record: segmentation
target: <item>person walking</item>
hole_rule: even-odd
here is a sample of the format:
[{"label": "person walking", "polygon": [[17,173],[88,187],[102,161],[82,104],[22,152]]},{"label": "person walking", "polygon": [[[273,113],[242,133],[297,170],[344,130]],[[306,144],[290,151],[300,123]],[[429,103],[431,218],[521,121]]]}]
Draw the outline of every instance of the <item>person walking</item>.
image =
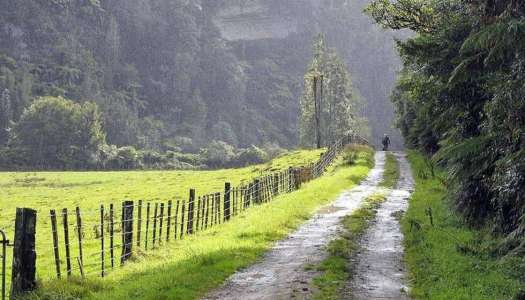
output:
[{"label": "person walking", "polygon": [[388,150],[390,143],[390,139],[388,135],[386,134],[385,133],[382,141],[383,147],[383,151],[388,151]]}]

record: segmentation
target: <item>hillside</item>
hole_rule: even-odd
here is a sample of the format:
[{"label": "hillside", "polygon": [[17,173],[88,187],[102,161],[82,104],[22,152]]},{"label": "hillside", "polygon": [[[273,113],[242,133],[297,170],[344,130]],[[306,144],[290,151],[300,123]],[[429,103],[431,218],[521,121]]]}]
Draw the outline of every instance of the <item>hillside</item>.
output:
[{"label": "hillside", "polygon": [[388,131],[392,120],[392,108],[387,99],[398,64],[390,35],[377,29],[361,11],[367,1],[331,1],[330,5],[318,6],[315,1],[219,1],[189,0],[163,1],[69,0],[21,1],[7,0],[0,3],[0,69],[0,90],[8,90],[11,101],[11,121],[16,121],[36,96],[63,96],[78,102],[95,101],[101,109],[108,143],[120,146],[131,145],[141,148],[163,150],[168,145],[187,146],[187,151],[195,151],[213,140],[221,140],[238,147],[274,143],[287,148],[298,143],[297,128],[302,81],[311,53],[311,45],[316,34],[325,32],[329,44],[337,49],[349,66],[356,85],[368,104],[363,113],[369,118],[374,139]]}]

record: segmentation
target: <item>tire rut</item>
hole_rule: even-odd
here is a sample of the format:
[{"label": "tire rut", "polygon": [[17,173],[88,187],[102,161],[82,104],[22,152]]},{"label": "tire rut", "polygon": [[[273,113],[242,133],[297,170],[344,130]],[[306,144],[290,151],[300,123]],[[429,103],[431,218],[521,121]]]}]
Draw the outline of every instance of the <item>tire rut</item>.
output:
[{"label": "tire rut", "polygon": [[207,295],[202,299],[287,299],[294,298],[305,299],[310,298],[311,294],[310,288],[312,280],[318,272],[306,269],[309,264],[319,264],[326,256],[326,245],[335,238],[340,227],[340,219],[360,207],[364,199],[378,190],[378,185],[382,179],[384,170],[385,158],[385,152],[375,152],[375,166],[369,173],[366,179],[354,188],[341,194],[333,203],[321,209],[310,219],[285,239],[278,242],[264,256],[259,262],[235,273],[220,287]]},{"label": "tire rut", "polygon": [[386,200],[377,211],[376,219],[361,241],[362,249],[356,260],[356,265],[353,278],[348,284],[346,294],[353,299],[409,299],[406,281],[406,273],[403,261],[403,235],[400,228],[399,216],[401,212],[405,212],[408,207],[408,200],[414,188],[414,180],[405,153],[394,153],[399,163],[400,171],[400,177],[395,189],[391,191]]}]

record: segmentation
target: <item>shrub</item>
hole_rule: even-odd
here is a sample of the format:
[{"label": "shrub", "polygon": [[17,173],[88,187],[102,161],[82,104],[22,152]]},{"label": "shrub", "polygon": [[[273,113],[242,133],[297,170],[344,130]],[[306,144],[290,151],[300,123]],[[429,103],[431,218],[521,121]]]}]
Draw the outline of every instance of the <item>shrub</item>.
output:
[{"label": "shrub", "polygon": [[203,158],[206,165],[213,168],[221,167],[223,166],[227,166],[235,156],[234,148],[230,145],[222,141],[214,141],[206,148],[201,150],[200,154]]},{"label": "shrub", "polygon": [[133,169],[139,167],[140,167],[138,151],[133,147],[131,146],[124,146],[126,147],[122,147],[117,150],[117,155],[116,160],[117,158],[119,168],[124,169]]},{"label": "shrub", "polygon": [[173,151],[167,151],[166,155],[168,159],[172,160],[173,159],[177,160],[181,162],[195,166],[200,166],[203,162],[203,158],[198,154],[188,153],[184,153]]},{"label": "shrub", "polygon": [[263,150],[253,145],[249,148],[240,150],[236,157],[235,161],[235,165],[240,166],[244,166],[252,164],[258,164],[266,162],[268,159],[268,154]]},{"label": "shrub", "polygon": [[273,143],[265,143],[262,148],[266,152],[268,161],[270,159],[271,159],[275,158],[287,152],[287,150],[282,148],[277,144]]}]

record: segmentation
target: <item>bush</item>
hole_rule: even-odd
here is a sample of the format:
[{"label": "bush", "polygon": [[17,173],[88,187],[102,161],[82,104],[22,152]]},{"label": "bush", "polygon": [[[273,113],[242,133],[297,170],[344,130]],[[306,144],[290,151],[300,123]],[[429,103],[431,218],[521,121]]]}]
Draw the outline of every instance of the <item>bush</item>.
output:
[{"label": "bush", "polygon": [[188,137],[177,137],[172,140],[170,147],[177,147],[179,151],[186,152],[195,153],[199,151],[199,150],[195,145],[193,139],[192,139]]},{"label": "bush", "polygon": [[195,166],[200,166],[203,162],[203,158],[198,154],[188,153],[184,153],[173,151],[167,151],[166,155],[168,159],[172,160],[173,159],[177,160],[181,162]]},{"label": "bush", "polygon": [[214,141],[206,148],[201,150],[200,154],[204,160],[204,163],[208,166],[214,168],[226,166],[230,164],[232,160],[235,156],[234,147],[222,141]]},{"label": "bush", "polygon": [[22,115],[19,121],[15,124],[10,142],[14,149],[24,152],[30,165],[38,167],[53,168],[90,168],[97,164],[100,145],[105,144],[105,134],[102,129],[101,122],[101,117],[96,104],[87,101],[81,105],[60,97],[43,97],[36,100]]},{"label": "bush", "polygon": [[134,147],[130,146],[125,146],[127,147],[122,147],[118,149],[117,153],[117,157],[119,168],[124,169],[132,169],[136,168],[140,166],[139,160],[139,156],[137,151]]},{"label": "bush", "polygon": [[345,166],[346,165],[354,165],[356,162],[358,158],[358,156],[357,152],[351,151],[346,151],[343,158]]},{"label": "bush", "polygon": [[166,156],[155,151],[149,150],[144,150],[139,153],[139,158],[140,160],[142,165],[148,168],[160,168],[167,163],[167,158]]},{"label": "bush", "polygon": [[19,149],[12,149],[7,147],[5,148],[0,148],[0,170],[21,170],[26,168],[29,163],[26,154],[22,151],[17,150]]},{"label": "bush", "polygon": [[265,143],[262,148],[266,153],[267,155],[267,159],[269,160],[277,157],[287,152],[287,150],[282,148],[277,144],[273,143]]},{"label": "bush", "polygon": [[236,157],[235,161],[235,165],[240,166],[246,166],[252,164],[258,164],[266,162],[268,159],[268,154],[263,150],[253,145],[249,148],[240,150]]}]

